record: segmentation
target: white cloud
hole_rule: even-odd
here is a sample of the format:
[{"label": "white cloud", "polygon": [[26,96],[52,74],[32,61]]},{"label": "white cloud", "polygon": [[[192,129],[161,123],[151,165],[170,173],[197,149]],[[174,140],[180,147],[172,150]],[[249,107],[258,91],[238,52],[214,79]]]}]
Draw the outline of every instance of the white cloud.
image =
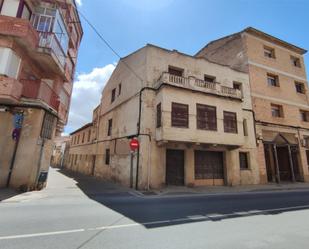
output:
[{"label": "white cloud", "polygon": [[92,121],[92,112],[95,107],[100,103],[101,95],[103,88],[110,77],[116,65],[109,64],[101,68],[95,68],[89,73],[82,73],[78,75],[74,83],[70,110],[68,123],[65,129],[65,132],[71,132],[79,128],[83,125],[87,123]]},{"label": "white cloud", "polygon": [[76,0],[77,5],[81,6],[82,4],[82,0]]}]

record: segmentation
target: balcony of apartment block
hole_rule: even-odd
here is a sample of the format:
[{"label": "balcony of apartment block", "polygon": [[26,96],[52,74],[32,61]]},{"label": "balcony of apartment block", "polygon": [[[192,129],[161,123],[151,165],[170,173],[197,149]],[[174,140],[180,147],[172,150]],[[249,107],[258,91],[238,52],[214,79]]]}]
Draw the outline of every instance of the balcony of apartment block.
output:
[{"label": "balcony of apartment block", "polygon": [[22,99],[20,99],[24,102],[30,102],[30,103],[42,105],[48,108],[52,108],[54,111],[58,113],[58,111],[60,103],[58,95],[54,90],[50,82],[43,80],[21,80],[21,82],[23,86],[21,95]]},{"label": "balcony of apartment block", "polygon": [[[32,14],[31,20],[8,16],[0,15],[0,34],[12,37],[14,41],[22,47],[26,51],[27,51],[30,58],[34,59],[44,72],[46,77],[51,77],[55,75],[60,75],[63,79],[67,81],[72,79],[72,73],[73,67],[67,66],[67,53],[69,41],[68,32],[66,31],[63,19],[59,11],[55,8],[53,16],[49,16],[45,14],[35,13]],[[63,30],[60,33],[59,30]]]},{"label": "balcony of apartment block", "polygon": [[13,78],[8,78],[10,77],[0,75],[0,104],[12,104],[17,103],[20,99],[22,92],[23,85],[17,80]]},{"label": "balcony of apartment block", "polygon": [[29,50],[30,49],[36,49],[38,45],[39,37],[38,33],[36,31],[32,26],[29,20],[13,17],[8,16],[0,15],[0,34],[3,35],[13,37],[14,40],[25,49]]},{"label": "balcony of apartment block", "polygon": [[224,86],[219,83],[215,82],[209,82],[195,78],[194,76],[186,77],[178,76],[168,73],[164,72],[161,76],[157,83],[155,85],[156,88],[159,88],[162,84],[166,84],[187,89],[194,91],[197,91],[205,93],[219,96],[226,97],[233,99],[242,100],[242,95],[241,91],[230,87]]},{"label": "balcony of apartment block", "polygon": [[[237,148],[244,145],[245,139],[243,132],[243,124],[240,120],[240,117],[238,117],[237,124],[237,132],[233,133],[227,132],[224,131],[224,124],[222,119],[217,118],[217,126],[213,129],[198,129],[197,126],[196,115],[190,114],[189,112],[189,119],[187,127],[178,127],[172,126],[172,116],[170,111],[162,111],[161,121],[161,125],[158,129],[156,127],[155,138],[158,145],[162,145],[172,142],[181,143],[195,145],[225,146],[232,149]],[[234,110],[239,112],[240,110]]]}]

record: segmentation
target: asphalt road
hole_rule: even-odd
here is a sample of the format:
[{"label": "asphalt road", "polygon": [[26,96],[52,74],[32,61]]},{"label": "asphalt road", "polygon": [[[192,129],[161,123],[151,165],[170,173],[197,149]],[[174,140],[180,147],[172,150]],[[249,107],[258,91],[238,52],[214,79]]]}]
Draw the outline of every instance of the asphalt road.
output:
[{"label": "asphalt road", "polygon": [[204,248],[255,249],[286,249],[309,248],[309,191],[303,190],[232,194],[178,196],[158,197],[154,196],[146,197],[141,197],[128,193],[127,189],[116,187],[110,184],[103,184],[97,181],[93,182],[86,178],[68,177],[52,169],[48,189],[41,191],[17,196],[0,203],[0,249],[75,249],[80,248],[87,249],[91,248],[100,249],[167,249],[171,248],[184,249]]}]

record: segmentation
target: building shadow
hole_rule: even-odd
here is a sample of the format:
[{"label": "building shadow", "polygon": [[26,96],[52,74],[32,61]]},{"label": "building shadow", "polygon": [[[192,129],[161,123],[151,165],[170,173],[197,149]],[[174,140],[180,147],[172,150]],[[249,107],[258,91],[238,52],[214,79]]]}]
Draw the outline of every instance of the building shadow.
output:
[{"label": "building shadow", "polygon": [[6,201],[11,198],[20,194],[22,193],[16,191],[16,190],[8,188],[0,188],[0,203],[4,201]]},{"label": "building shadow", "polygon": [[78,187],[91,199],[140,224],[147,228],[155,228],[203,221],[212,222],[219,222],[223,220],[262,215],[276,215],[289,212],[309,209],[309,190],[301,190],[289,192],[283,191],[258,193],[254,192],[237,194],[224,194],[208,196],[197,195],[183,196],[166,196],[162,197],[158,196],[144,197],[131,194],[130,189],[117,186],[116,184],[65,170],[59,171],[67,176],[74,178]]}]

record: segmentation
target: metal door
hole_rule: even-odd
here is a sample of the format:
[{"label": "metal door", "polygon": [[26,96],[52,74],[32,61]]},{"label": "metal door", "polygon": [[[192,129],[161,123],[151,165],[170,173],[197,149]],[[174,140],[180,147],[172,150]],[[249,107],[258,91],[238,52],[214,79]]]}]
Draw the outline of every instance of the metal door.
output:
[{"label": "metal door", "polygon": [[166,149],[166,184],[169,185],[184,185],[184,151],[182,150],[172,150],[168,149],[167,151]]}]

